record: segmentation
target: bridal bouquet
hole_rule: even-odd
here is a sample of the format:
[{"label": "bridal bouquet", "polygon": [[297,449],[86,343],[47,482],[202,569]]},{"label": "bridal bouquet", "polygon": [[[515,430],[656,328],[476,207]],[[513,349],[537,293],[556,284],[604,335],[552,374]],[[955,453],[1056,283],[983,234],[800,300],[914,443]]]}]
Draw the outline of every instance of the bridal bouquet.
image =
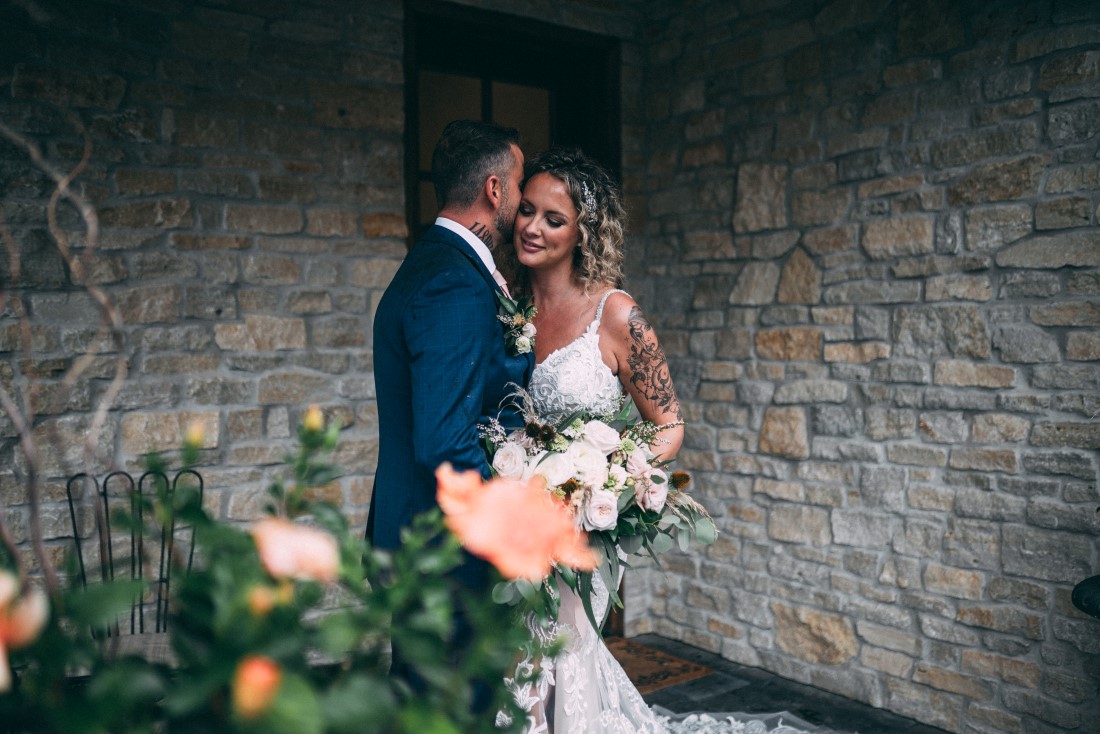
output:
[{"label": "bridal bouquet", "polygon": [[[576,527],[589,533],[589,543],[599,557],[598,569],[615,605],[622,607],[617,591],[620,565],[631,555],[648,555],[657,561],[657,555],[676,546],[685,551],[691,539],[707,545],[716,538],[716,528],[706,509],[685,492],[691,477],[684,471],[669,471],[669,461],[657,459],[650,447],[660,444],[660,425],[632,418],[632,405],[626,402],[616,415],[600,417],[581,412],[552,423],[539,417],[528,394],[521,390],[513,396],[526,425],[521,429],[508,431],[496,420],[482,430],[493,471],[497,476],[528,480],[539,476],[549,493],[570,510]],[[600,627],[591,610],[592,574],[556,564],[555,571],[580,596],[595,627]],[[521,584],[497,594],[500,601],[514,601],[520,594],[530,602],[533,592]],[[556,612],[553,585],[544,582],[545,606],[551,616]]]}]

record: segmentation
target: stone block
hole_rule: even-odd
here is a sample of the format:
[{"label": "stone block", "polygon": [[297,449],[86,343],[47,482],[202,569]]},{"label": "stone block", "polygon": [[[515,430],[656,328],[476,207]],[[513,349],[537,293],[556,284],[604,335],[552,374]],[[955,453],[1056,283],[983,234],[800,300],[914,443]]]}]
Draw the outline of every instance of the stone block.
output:
[{"label": "stone block", "polygon": [[1058,105],[1050,109],[1047,114],[1047,135],[1056,146],[1081,144],[1100,131],[1100,102],[1091,100],[1082,102]]},{"label": "stone block", "polygon": [[1100,332],[1085,331],[1083,332],[1072,332],[1067,335],[1066,344],[1066,359],[1080,361],[1100,361]]},{"label": "stone block", "polygon": [[885,260],[903,256],[932,253],[933,249],[933,224],[931,219],[921,216],[905,216],[871,221],[865,224],[861,243],[864,249],[871,258],[877,260]]},{"label": "stone block", "polygon": [[738,167],[737,182],[737,198],[732,221],[734,231],[740,233],[783,228],[787,226],[786,211],[786,196],[788,172],[788,166],[756,163],[745,163]]},{"label": "stone block", "polygon": [[815,304],[820,300],[821,292],[821,272],[802,248],[798,248],[791,255],[784,266],[780,277],[777,297],[778,303]]},{"label": "stone block", "polygon": [[1037,367],[1032,370],[1032,387],[1040,389],[1045,388],[1100,391],[1100,366],[1092,365],[1062,364],[1058,365]]},{"label": "stone block", "polygon": [[863,416],[861,410],[845,406],[818,405],[814,407],[813,418],[813,432],[818,435],[839,436],[846,436],[850,437],[858,434],[862,427]]},{"label": "stone block", "polygon": [[982,520],[973,520],[954,518],[949,518],[947,530],[944,536],[943,547],[943,558],[946,563],[963,568],[974,568],[999,571],[1001,567],[1001,554],[1002,550],[1000,524]]},{"label": "stone block", "polygon": [[825,255],[854,250],[857,245],[858,226],[850,224],[818,229],[807,230],[803,237],[803,246],[811,253],[815,255]]},{"label": "stone block", "polygon": [[781,385],[775,392],[773,400],[776,404],[829,403],[844,403],[848,397],[848,388],[843,382],[828,380],[797,380]]},{"label": "stone block", "polygon": [[1001,552],[1005,572],[1017,576],[1049,581],[1074,583],[1091,575],[1090,559],[1092,551],[1090,542],[1087,537],[1070,533],[1015,525],[1006,525],[1003,532],[1004,542]]},{"label": "stone block", "polygon": [[231,351],[256,352],[305,349],[306,343],[305,323],[302,319],[255,315],[248,315],[243,324],[215,324],[215,341],[221,349]]},{"label": "stone block", "polygon": [[[301,265],[297,259],[289,256],[257,254],[243,257],[241,264],[241,274],[245,283],[256,285],[289,285],[301,282],[302,276]],[[242,309],[247,310],[243,292],[241,298]]]},{"label": "stone block", "polygon": [[781,272],[778,266],[772,262],[749,262],[738,276],[737,283],[729,294],[728,303],[736,305],[752,305],[769,304],[774,302]]},{"label": "stone block", "polygon": [[913,681],[941,690],[959,694],[973,700],[988,701],[993,698],[993,688],[989,683],[976,679],[971,676],[948,670],[933,667],[924,663],[918,663],[913,673]]},{"label": "stone block", "polygon": [[913,411],[878,407],[866,408],[866,434],[869,439],[878,441],[911,436],[915,433],[915,416]]},{"label": "stone block", "polygon": [[[1031,308],[1031,318],[1034,323],[1044,326],[1100,326],[1100,301],[1077,301],[1035,306]],[[1100,247],[1100,239],[1097,246]]]},{"label": "stone block", "polygon": [[930,302],[967,300],[972,301],[989,301],[993,295],[992,285],[988,276],[943,275],[930,278],[926,281],[925,290],[926,300]]},{"label": "stone block", "polygon": [[992,342],[994,348],[999,349],[1002,361],[1029,364],[1060,361],[1061,355],[1057,337],[1048,331],[1029,325],[1003,325],[994,330]]},{"label": "stone block", "polygon": [[757,355],[760,359],[782,361],[799,361],[816,362],[821,358],[822,333],[820,329],[811,327],[786,327],[760,330],[756,333],[755,342]]},{"label": "stone block", "polygon": [[120,429],[121,433],[121,449],[123,453],[134,456],[153,451],[162,452],[181,448],[190,426],[197,425],[201,428],[202,441],[199,448],[212,449],[219,445],[220,435],[220,420],[219,411],[194,412],[190,411],[149,413],[144,412],[132,413],[123,416]]},{"label": "stone block", "polygon": [[324,127],[358,130],[373,130],[383,132],[400,132],[404,121],[403,112],[404,108],[401,90],[395,87],[367,86],[360,84],[349,84],[316,79],[310,81],[310,98],[314,107],[314,121]]},{"label": "stone block", "polygon": [[251,244],[251,239],[247,237],[204,234],[200,235],[180,232],[175,232],[171,234],[172,247],[182,250],[239,250],[248,248]]},{"label": "stone block", "polygon": [[794,505],[780,504],[772,506],[768,514],[768,536],[774,540],[793,543],[807,544],[819,547],[828,546],[831,541],[829,515],[825,509]]},{"label": "stone block", "polygon": [[872,548],[882,548],[889,545],[896,529],[896,520],[887,514],[853,510],[833,509],[831,516],[831,524],[834,543],[838,545]]},{"label": "stone block", "polygon": [[960,599],[975,600],[982,598],[985,585],[985,576],[981,573],[933,563],[929,563],[925,568],[923,578],[924,588],[928,591]]},{"label": "stone block", "polygon": [[303,227],[302,212],[296,208],[234,203],[230,203],[225,205],[225,226],[229,231],[264,234],[293,234],[301,231]]},{"label": "stone block", "polygon": [[913,303],[920,300],[920,284],[915,282],[884,282],[862,281],[831,286],[825,290],[824,301],[830,305],[857,304],[882,304]]},{"label": "stone block", "polygon": [[1059,234],[1033,238],[1001,250],[996,254],[995,259],[999,266],[1009,268],[1024,268],[1057,269],[1068,267],[1100,267],[1100,233],[1089,231],[1072,231]]},{"label": "stone block", "polygon": [[953,469],[1015,473],[1019,468],[1016,452],[1011,450],[999,450],[976,448],[953,448],[948,464]]},{"label": "stone block", "polygon": [[364,238],[395,238],[404,239],[409,236],[407,225],[404,216],[395,212],[370,212],[362,215],[360,220]]},{"label": "stone block", "polygon": [[194,218],[191,203],[187,198],[167,198],[165,199],[131,201],[110,206],[104,206],[99,209],[99,222],[102,227],[134,228],[143,229],[156,228],[169,229],[193,226]]},{"label": "stone block", "polygon": [[912,658],[897,652],[865,645],[860,651],[860,662],[865,666],[899,678],[908,678],[914,662]]},{"label": "stone block", "polygon": [[280,404],[301,405],[327,402],[333,398],[334,383],[330,378],[290,372],[267,375],[261,378],[258,390],[257,400],[261,405]]},{"label": "stone block", "polygon": [[840,221],[849,209],[851,198],[851,191],[846,187],[837,187],[818,191],[799,191],[794,194],[791,207],[792,213],[792,224],[798,226],[831,225]]},{"label": "stone block", "polygon": [[961,360],[939,360],[935,364],[933,377],[935,384],[969,387],[1000,388],[1010,387],[1014,384],[1016,373],[1014,368],[995,365],[980,364]]},{"label": "stone block", "polygon": [[884,680],[886,692],[886,708],[903,716],[925,722],[950,731],[958,731],[962,700],[958,695],[908,681],[887,676]]},{"label": "stone block", "polygon": [[388,285],[400,265],[400,261],[388,259],[373,259],[369,260],[357,260],[352,265],[348,283],[353,286],[376,289],[383,289]]},{"label": "stone block", "polygon": [[1037,195],[1041,175],[1048,162],[1046,156],[1031,155],[1013,159],[978,165],[965,174],[956,183],[949,185],[947,195],[948,203],[953,206],[963,206],[1028,198]]},{"label": "stone block", "polygon": [[1033,446],[1055,447],[1067,447],[1085,449],[1100,449],[1100,424],[1089,422],[1042,422],[1036,424],[1032,430],[1030,442]]},{"label": "stone block", "polygon": [[947,462],[947,453],[945,449],[917,444],[892,444],[887,447],[887,459],[893,463],[906,465],[940,467],[945,466]]},{"label": "stone block", "polygon": [[836,343],[824,345],[824,361],[829,362],[858,363],[862,364],[882,359],[888,359],[891,353],[890,344],[882,342],[850,342],[846,343]]},{"label": "stone block", "polygon": [[809,458],[809,451],[806,426],[806,414],[803,408],[770,408],[765,413],[763,423],[760,430],[759,450],[764,453],[799,459]]},{"label": "stone block", "polygon": [[973,251],[991,252],[997,250],[1032,233],[1032,208],[1026,204],[1019,205],[1005,205],[972,209],[966,212],[965,229],[967,248]]},{"label": "stone block", "polygon": [[1038,452],[1022,454],[1022,464],[1027,472],[1052,475],[1066,475],[1087,480],[1095,480],[1097,475],[1094,461],[1088,454],[1064,451],[1066,452]]},{"label": "stone block", "polygon": [[775,643],[787,654],[814,664],[836,665],[851,659],[857,653],[858,645],[850,622],[843,617],[806,607],[794,607],[774,600],[770,605],[775,618]]},{"label": "stone block", "polygon": [[1031,424],[1026,419],[1012,415],[1000,413],[974,416],[973,425],[973,438],[976,442],[983,443],[1020,442],[1026,439]]},{"label": "stone block", "polygon": [[152,285],[129,288],[116,296],[116,305],[123,323],[132,325],[139,324],[168,323],[177,322],[180,318],[182,290],[178,285]]},{"label": "stone block", "polygon": [[1093,508],[1087,505],[1067,505],[1061,501],[1054,500],[1038,497],[1030,499],[1027,509],[1027,521],[1033,526],[1052,529],[1072,531],[1092,534],[1100,532],[1100,513],[1095,512]]},{"label": "stone block", "polygon": [[1068,730],[1077,729],[1081,724],[1081,715],[1077,708],[1065,703],[1050,700],[1037,692],[1014,689],[1006,689],[1002,696],[1003,703],[1009,710],[1035,717],[1045,722],[1052,724],[1060,730]]},{"label": "stone block", "polygon": [[1035,205],[1035,227],[1039,230],[1059,229],[1088,226],[1091,218],[1092,208],[1090,200],[1085,197],[1068,197],[1064,198],[1042,200]]}]

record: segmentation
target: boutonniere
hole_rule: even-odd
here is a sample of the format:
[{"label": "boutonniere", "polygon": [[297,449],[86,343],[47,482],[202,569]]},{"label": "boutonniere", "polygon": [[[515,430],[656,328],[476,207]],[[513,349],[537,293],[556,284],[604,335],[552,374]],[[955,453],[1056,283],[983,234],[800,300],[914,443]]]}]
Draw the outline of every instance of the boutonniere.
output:
[{"label": "boutonniere", "polygon": [[497,319],[507,327],[505,331],[505,345],[513,356],[532,352],[534,348],[536,328],[532,321],[538,312],[531,297],[523,297],[518,300],[513,300],[499,291],[496,296],[501,305]]}]

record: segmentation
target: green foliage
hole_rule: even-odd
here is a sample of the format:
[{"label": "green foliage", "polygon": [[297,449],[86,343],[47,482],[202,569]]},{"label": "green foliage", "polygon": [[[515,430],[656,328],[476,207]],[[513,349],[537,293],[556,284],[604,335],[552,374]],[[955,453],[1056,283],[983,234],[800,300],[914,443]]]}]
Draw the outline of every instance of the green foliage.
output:
[{"label": "green foliage", "polygon": [[[127,611],[141,582],[106,583],[65,589],[54,602],[50,622],[34,644],[11,655],[17,685],[0,699],[0,719],[11,732],[121,733],[130,732],[255,732],[297,734],[420,734],[424,732],[500,733],[494,722],[498,708],[510,712],[518,730],[524,720],[503,685],[504,676],[512,676],[519,649],[531,642],[519,619],[528,610],[495,603],[488,592],[478,595],[458,587],[449,574],[464,560],[458,541],[445,529],[439,511],[421,516],[405,534],[402,548],[391,554],[371,549],[336,506],[311,500],[309,489],[334,481],[340,470],[324,461],[338,442],[339,426],[300,429],[298,453],[288,457],[290,479],[271,486],[270,513],[301,520],[335,537],[339,558],[338,583],[272,578],[249,531],[210,517],[194,492],[176,492],[175,523],[193,526],[197,549],[193,569],[173,576],[169,629],[173,662],[156,662],[147,655],[111,656],[111,642],[91,634]],[[281,672],[275,697],[258,718],[244,719],[233,708],[234,677],[242,658],[259,655],[274,661]],[[389,639],[401,645],[405,661],[426,683],[420,690],[388,675]],[[122,520],[147,523],[151,532],[169,516],[166,490],[150,498],[140,514]],[[487,684],[494,693],[491,710],[471,711],[475,681]],[[456,638],[455,618],[461,613],[473,632],[465,643]]]}]

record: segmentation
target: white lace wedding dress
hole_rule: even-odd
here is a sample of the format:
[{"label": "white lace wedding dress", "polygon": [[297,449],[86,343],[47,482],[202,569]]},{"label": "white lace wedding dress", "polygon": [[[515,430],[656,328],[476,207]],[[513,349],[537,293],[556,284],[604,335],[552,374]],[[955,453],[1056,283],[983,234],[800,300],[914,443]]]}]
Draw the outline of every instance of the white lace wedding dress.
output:
[{"label": "white lace wedding dress", "polygon": [[[528,716],[524,734],[764,734],[805,734],[805,730],[782,726],[769,730],[762,721],[740,721],[723,714],[663,715],[649,707],[589,621],[580,598],[566,585],[558,582],[561,599],[559,617],[550,629],[541,629],[530,621],[531,632],[547,640],[563,634],[566,639],[565,648],[552,660],[527,658],[518,665],[516,678],[507,681],[518,703]],[[576,340],[554,352],[534,368],[528,390],[539,416],[556,421],[580,410],[597,415],[617,413],[623,396],[622,384],[600,357],[598,329],[607,299],[615,290],[602,297],[594,320]],[[596,619],[602,619],[609,602],[609,593],[599,574],[593,574],[593,609]],[[535,672],[534,681],[516,684],[516,679],[530,677]]]}]

